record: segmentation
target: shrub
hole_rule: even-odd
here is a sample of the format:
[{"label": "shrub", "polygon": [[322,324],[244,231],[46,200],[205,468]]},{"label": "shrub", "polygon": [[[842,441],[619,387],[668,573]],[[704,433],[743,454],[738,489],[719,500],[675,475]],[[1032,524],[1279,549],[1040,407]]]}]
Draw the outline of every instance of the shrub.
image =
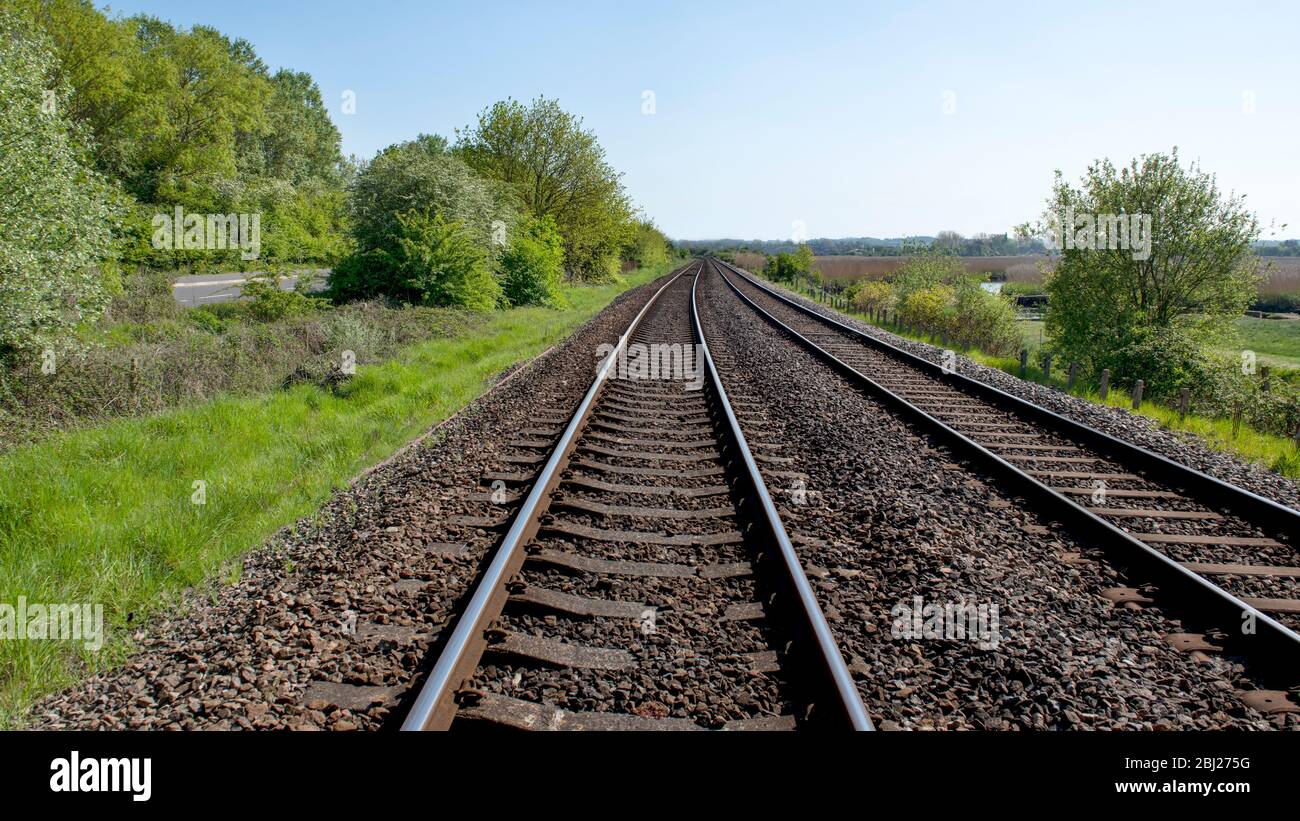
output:
[{"label": "shrub", "polygon": [[190,311],[188,316],[193,326],[199,329],[215,334],[219,334],[224,332],[226,326],[224,321],[216,316],[215,314],[202,308],[198,308]]},{"label": "shrub", "polygon": [[813,258],[808,246],[803,245],[797,254],[782,253],[768,257],[764,269],[764,275],[772,281],[794,283],[802,277],[815,282],[820,282],[820,274],[813,269],[812,262]]},{"label": "shrub", "polygon": [[[431,304],[463,304],[444,300],[461,298],[433,287],[436,280],[454,281],[458,271],[469,271],[477,286],[471,287],[491,291],[477,264],[456,266],[447,259],[420,261],[414,247],[403,247],[402,242],[434,242],[433,233],[423,237],[433,216],[440,220],[437,234],[446,234],[446,225],[457,224],[455,244],[481,263],[484,272],[494,230],[510,228],[516,217],[507,201],[510,195],[497,184],[478,177],[467,165],[446,153],[446,144],[441,138],[424,135],[413,141],[388,147],[361,171],[353,185],[349,201],[355,250],[336,264],[330,278],[330,295],[339,300],[388,296]],[[443,254],[454,253],[445,236],[429,247]],[[445,277],[427,269],[427,264],[450,265]],[[419,227],[411,221],[413,213],[423,215]],[[409,266],[405,274],[396,267],[403,262]],[[419,283],[432,286],[427,291]]]},{"label": "shrub", "polygon": [[1130,384],[1137,379],[1144,379],[1145,395],[1153,399],[1162,399],[1177,395],[1182,387],[1206,384],[1212,381],[1215,371],[1224,370],[1223,366],[1214,362],[1199,343],[1177,328],[1149,328],[1137,330],[1126,342],[1103,354],[1099,360],[1101,368],[1109,368],[1116,384]]},{"label": "shrub", "polygon": [[975,284],[968,282],[956,288],[955,311],[949,323],[949,331],[955,343],[964,347],[974,347],[996,356],[1011,356],[1019,350],[1022,339],[1016,324],[1015,310],[1009,299],[987,291]]},{"label": "shrub", "polygon": [[393,268],[400,280],[403,291],[424,305],[460,307],[476,310],[490,310],[496,306],[502,290],[489,271],[487,256],[465,225],[459,221],[447,221],[439,214],[411,212],[399,216],[396,247],[391,256]]},{"label": "shrub", "polygon": [[557,306],[563,303],[559,290],[563,275],[563,241],[553,219],[547,217],[542,219],[532,219],[520,225],[501,259],[502,286],[505,296],[512,305],[527,305],[531,304]]},{"label": "shrub", "polygon": [[901,319],[911,325],[920,327],[931,333],[937,334],[948,331],[951,319],[956,309],[956,293],[950,285],[933,285],[913,290],[901,299],[898,310]]},{"label": "shrub", "polygon": [[864,312],[878,311],[891,305],[893,298],[892,288],[888,283],[881,281],[862,281],[849,286],[851,303],[855,309]]},{"label": "shrub", "polygon": [[325,304],[323,300],[311,297],[297,291],[280,290],[276,276],[266,277],[256,277],[248,280],[241,289],[246,305],[247,314],[260,322],[272,322],[286,317],[310,315],[320,310]]},{"label": "shrub", "polygon": [[[73,330],[84,321],[98,319],[109,299],[102,262],[111,252],[111,225],[119,211],[117,191],[92,168],[89,136],[67,116],[70,88],[57,82],[58,66],[50,38],[5,8],[0,14],[0,219],[0,358],[11,352],[73,345]],[[46,91],[53,91],[53,108],[47,107]]]}]

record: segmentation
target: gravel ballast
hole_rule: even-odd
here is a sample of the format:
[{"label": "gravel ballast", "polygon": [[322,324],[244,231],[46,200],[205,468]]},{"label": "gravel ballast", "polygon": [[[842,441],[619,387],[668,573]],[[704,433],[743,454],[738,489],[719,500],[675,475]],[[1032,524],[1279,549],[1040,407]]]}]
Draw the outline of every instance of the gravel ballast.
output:
[{"label": "gravel ballast", "polygon": [[[1182,627],[1153,606],[1135,610],[1114,606],[1101,592],[1130,583],[1093,549],[1027,510],[1022,500],[1005,495],[877,403],[848,386],[827,365],[776,333],[711,275],[704,285],[704,326],[716,358],[723,364],[728,392],[754,403],[740,417],[748,439],[794,460],[785,470],[808,475],[805,483],[775,476],[767,481],[872,716],[884,729],[1191,729],[1296,726],[1294,717],[1267,717],[1245,706],[1234,690],[1256,688],[1242,668],[1230,659],[1212,658],[1207,664],[1174,650],[1165,637]],[[998,609],[997,642],[908,635],[917,598],[922,606],[966,604]]]}]

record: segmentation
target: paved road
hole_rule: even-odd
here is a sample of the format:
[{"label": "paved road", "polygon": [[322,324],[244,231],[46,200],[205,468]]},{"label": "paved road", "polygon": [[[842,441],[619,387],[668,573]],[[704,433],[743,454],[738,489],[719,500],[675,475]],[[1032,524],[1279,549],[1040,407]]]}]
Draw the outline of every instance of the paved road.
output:
[{"label": "paved road", "polygon": [[[186,307],[193,307],[205,304],[233,301],[241,295],[241,286],[256,273],[232,273],[227,274],[182,276],[177,278],[173,286],[173,293],[177,302]],[[282,290],[292,290],[300,276],[313,276],[314,280],[309,290],[320,291],[324,289],[327,269],[320,269],[281,276],[278,281]]]}]

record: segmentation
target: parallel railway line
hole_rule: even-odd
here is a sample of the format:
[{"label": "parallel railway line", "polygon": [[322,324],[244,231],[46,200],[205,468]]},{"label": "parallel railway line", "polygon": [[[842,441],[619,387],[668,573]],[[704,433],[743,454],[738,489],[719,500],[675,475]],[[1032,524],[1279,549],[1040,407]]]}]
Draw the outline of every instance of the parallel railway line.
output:
[{"label": "parallel railway line", "polygon": [[1143,588],[1121,587],[1104,591],[1118,606],[1137,607],[1157,601],[1200,631],[1168,635],[1175,648],[1193,653],[1225,653],[1248,659],[1254,676],[1278,688],[1243,693],[1245,701],[1263,712],[1297,709],[1287,693],[1300,684],[1300,569],[1295,555],[1300,513],[1063,417],[957,372],[931,362],[803,306],[734,266],[708,259],[706,267],[723,278],[736,301],[827,362],[847,380],[890,407],[1040,509],[1103,548],[1113,562],[1149,584]]}]

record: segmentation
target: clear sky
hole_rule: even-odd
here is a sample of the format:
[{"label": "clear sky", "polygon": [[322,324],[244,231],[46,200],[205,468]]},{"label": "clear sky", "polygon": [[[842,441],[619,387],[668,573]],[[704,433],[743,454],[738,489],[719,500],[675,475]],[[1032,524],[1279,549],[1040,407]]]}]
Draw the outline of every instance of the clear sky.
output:
[{"label": "clear sky", "polygon": [[[924,2],[565,2],[269,0],[123,0],[110,5],[115,13],[147,12],[185,27],[201,22],[251,41],[267,65],[309,71],[316,79],[343,135],[344,152],[364,156],[421,132],[447,135],[498,98],[554,97],[594,129],[635,202],[673,238],[783,238],[797,219],[813,237],[998,232],[1039,215],[1055,168],[1076,179],[1093,158],[1120,160],[1173,147],[1218,175],[1221,187],[1243,193],[1264,222],[1290,223],[1267,238],[1300,236],[1300,2]],[[341,113],[342,96],[349,89],[356,94],[356,114]],[[647,91],[653,92],[654,114],[643,113]]]}]

